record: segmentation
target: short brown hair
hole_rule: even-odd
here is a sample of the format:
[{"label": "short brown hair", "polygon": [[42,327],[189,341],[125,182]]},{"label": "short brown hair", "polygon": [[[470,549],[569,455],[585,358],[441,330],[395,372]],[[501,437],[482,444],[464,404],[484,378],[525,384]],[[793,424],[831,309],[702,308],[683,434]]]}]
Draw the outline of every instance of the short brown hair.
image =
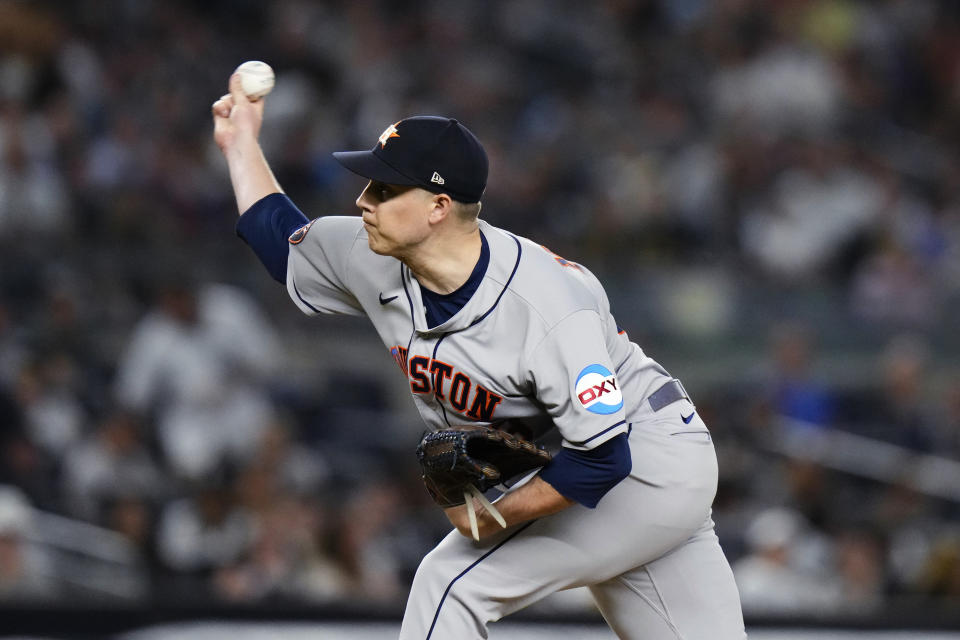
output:
[{"label": "short brown hair", "polygon": [[456,216],[463,221],[470,221],[478,219],[482,204],[481,202],[469,203],[465,203],[454,200],[453,203]]}]

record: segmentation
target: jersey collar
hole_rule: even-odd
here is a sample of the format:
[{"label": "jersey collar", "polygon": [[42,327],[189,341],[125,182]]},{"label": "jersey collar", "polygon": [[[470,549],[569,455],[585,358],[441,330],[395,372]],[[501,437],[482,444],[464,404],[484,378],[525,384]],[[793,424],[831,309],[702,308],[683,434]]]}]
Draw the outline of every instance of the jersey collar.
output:
[{"label": "jersey collar", "polygon": [[421,335],[444,334],[463,330],[482,321],[494,310],[507,290],[519,264],[522,251],[519,241],[511,234],[480,220],[480,229],[488,241],[490,254],[489,263],[484,276],[477,289],[466,304],[453,316],[443,323],[431,329],[427,324],[419,283],[408,268],[404,266],[402,270],[405,291],[412,305],[415,330]]}]

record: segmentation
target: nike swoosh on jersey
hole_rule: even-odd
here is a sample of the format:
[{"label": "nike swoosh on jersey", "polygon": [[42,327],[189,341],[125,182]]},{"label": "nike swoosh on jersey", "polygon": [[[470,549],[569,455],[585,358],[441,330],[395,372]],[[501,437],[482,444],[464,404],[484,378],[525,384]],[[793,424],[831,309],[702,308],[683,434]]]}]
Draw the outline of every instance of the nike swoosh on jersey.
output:
[{"label": "nike swoosh on jersey", "polygon": [[693,411],[690,415],[685,417],[681,414],[681,418],[682,420],[685,424],[689,424],[693,418],[697,411]]},{"label": "nike swoosh on jersey", "polygon": [[384,298],[382,292],[380,292],[379,297],[379,301],[381,305],[385,305],[394,300],[399,296],[395,295],[388,298]]}]

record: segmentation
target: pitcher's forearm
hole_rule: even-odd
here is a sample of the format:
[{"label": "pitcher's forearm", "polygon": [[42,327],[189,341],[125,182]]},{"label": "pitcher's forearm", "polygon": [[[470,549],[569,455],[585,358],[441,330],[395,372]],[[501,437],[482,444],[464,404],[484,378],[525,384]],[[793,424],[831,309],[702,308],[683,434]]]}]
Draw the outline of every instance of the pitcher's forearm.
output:
[{"label": "pitcher's forearm", "polygon": [[257,141],[253,139],[238,141],[225,150],[225,154],[238,208],[238,213],[242,214],[253,204],[264,197],[273,193],[282,193],[283,191],[273,174]]},{"label": "pitcher's forearm", "polygon": [[528,521],[556,513],[569,507],[576,503],[557,492],[549,483],[542,480],[539,476],[535,476],[526,484],[515,491],[507,494],[504,498],[497,503],[504,517],[510,525]]},{"label": "pitcher's forearm", "polygon": [[[508,527],[559,512],[575,504],[573,500],[567,499],[537,475],[526,484],[503,497],[495,506],[505,520]],[[466,506],[462,505],[445,509],[447,517],[463,536],[472,537],[472,533]],[[500,526],[492,516],[484,510],[477,515],[479,537],[483,538],[501,530]]]}]

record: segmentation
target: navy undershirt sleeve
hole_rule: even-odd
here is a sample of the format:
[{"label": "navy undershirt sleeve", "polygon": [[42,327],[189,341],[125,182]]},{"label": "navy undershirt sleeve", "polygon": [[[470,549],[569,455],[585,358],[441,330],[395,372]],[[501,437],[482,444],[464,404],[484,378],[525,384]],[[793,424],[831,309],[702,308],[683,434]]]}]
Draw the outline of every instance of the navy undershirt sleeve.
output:
[{"label": "navy undershirt sleeve", "polygon": [[307,218],[284,193],[273,193],[259,200],[241,215],[236,225],[236,232],[253,250],[273,278],[282,284],[286,284],[286,277],[289,247],[288,239],[293,232],[309,222]]},{"label": "navy undershirt sleeve", "polygon": [[603,496],[630,473],[632,464],[627,434],[623,432],[593,449],[585,451],[563,448],[540,472],[540,476],[562,495],[589,508],[594,508]]}]

